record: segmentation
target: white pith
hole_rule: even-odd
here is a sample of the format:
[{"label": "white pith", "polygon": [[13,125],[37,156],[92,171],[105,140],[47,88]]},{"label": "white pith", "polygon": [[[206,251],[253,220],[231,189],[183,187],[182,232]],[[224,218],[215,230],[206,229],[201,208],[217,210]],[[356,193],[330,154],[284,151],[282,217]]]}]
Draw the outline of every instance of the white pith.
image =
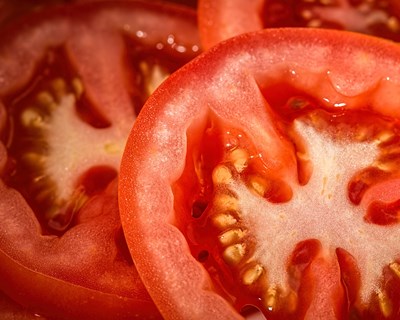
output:
[{"label": "white pith", "polygon": [[[91,168],[98,166],[108,166],[115,169],[118,173],[122,155],[126,142],[128,136],[135,119],[126,117],[109,127],[100,129],[91,126],[79,118],[76,109],[76,94],[64,92],[62,97],[56,108],[52,113],[50,121],[46,124],[47,132],[47,141],[49,148],[49,152],[44,170],[44,175],[51,178],[55,185],[56,195],[57,199],[68,201],[74,193],[77,182],[70,177],[80,177]],[[144,62],[140,65],[145,69],[141,71],[145,75],[147,96],[151,94],[161,82],[165,80],[169,75],[165,69],[158,65],[150,66]],[[115,105],[115,112],[120,112],[118,107]],[[114,115],[110,115],[111,120]]]},{"label": "white pith", "polygon": [[123,123],[103,129],[94,128],[80,119],[77,115],[76,110],[76,97],[72,94],[67,94],[61,98],[58,108],[52,113],[51,121],[48,123],[47,138],[49,152],[44,170],[44,174],[49,177],[54,181],[58,199],[69,199],[73,192],[76,186],[76,182],[70,177],[79,177],[92,167],[99,166],[109,166],[118,171],[122,153],[124,149],[126,140],[133,120],[128,119]]},{"label": "white pith", "polygon": [[396,225],[386,227],[365,223],[363,219],[366,208],[352,204],[347,197],[348,183],[353,175],[361,169],[370,166],[377,157],[378,147],[372,143],[364,143],[352,141],[337,141],[330,134],[319,131],[299,121],[295,121],[294,125],[297,132],[306,142],[308,152],[313,164],[313,172],[310,180],[304,187],[289,181],[293,188],[293,197],[289,202],[278,204],[271,203],[255,195],[241,182],[235,182],[230,188],[238,193],[241,218],[256,239],[257,247],[254,258],[268,269],[268,284],[288,288],[286,281],[287,276],[286,272],[287,260],[298,242],[308,239],[319,239],[324,249],[324,254],[336,260],[335,249],[339,247],[344,249],[354,256],[360,269],[362,286],[360,292],[362,301],[366,302],[370,295],[377,291],[383,268],[393,261],[399,254],[400,227]]}]

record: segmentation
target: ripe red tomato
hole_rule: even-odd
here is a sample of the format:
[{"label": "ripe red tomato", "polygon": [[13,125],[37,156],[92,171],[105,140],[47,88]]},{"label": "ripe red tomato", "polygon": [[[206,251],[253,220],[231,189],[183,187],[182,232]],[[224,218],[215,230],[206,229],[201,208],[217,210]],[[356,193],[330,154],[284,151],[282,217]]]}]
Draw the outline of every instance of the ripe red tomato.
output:
[{"label": "ripe red tomato", "polygon": [[119,218],[116,178],[118,174],[121,155],[130,129],[145,100],[158,84],[173,71],[197,55],[199,50],[195,11],[176,6],[135,1],[118,1],[53,7],[20,19],[16,25],[9,25],[0,32],[0,221],[0,289],[17,302],[33,312],[58,319],[106,319],[159,318],[159,313],[141,282],[127,249]]},{"label": "ripe red tomato", "polygon": [[122,223],[132,257],[147,289],[166,319],[240,319],[250,306],[257,308],[269,319],[399,319],[400,311],[400,214],[400,164],[399,160],[400,136],[400,47],[392,42],[359,34],[332,30],[288,29],[266,30],[237,37],[218,45],[194,60],[175,73],[155,91],[143,108],[128,139],[121,166],[119,197]]},{"label": "ripe red tomato", "polygon": [[394,40],[400,42],[400,2],[396,0],[379,0],[375,1],[363,0],[257,0],[250,1],[244,0],[223,0],[219,1],[207,0],[199,0],[199,27],[201,32],[202,42],[205,47],[209,47],[223,40],[241,33],[267,28],[286,27],[298,27],[329,28],[354,31],[373,35]]}]

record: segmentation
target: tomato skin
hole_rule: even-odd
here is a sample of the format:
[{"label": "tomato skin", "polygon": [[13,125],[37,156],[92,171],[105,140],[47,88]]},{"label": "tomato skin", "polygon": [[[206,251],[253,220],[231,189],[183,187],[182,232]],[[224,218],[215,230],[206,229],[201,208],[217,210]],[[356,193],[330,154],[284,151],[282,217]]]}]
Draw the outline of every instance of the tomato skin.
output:
[{"label": "tomato skin", "polygon": [[[24,307],[32,312],[39,314],[50,314],[58,317],[56,319],[111,319],[115,317],[119,319],[131,319],[139,316],[143,319],[160,319],[155,310],[151,299],[144,297],[143,292],[139,292],[139,296],[131,298],[123,297],[85,288],[38,273],[33,270],[29,270],[1,252],[0,260],[1,264],[0,271],[4,280],[2,286],[9,296],[18,301],[24,301]],[[31,291],[20,290],[19,285],[20,281],[24,281],[24,285],[30,288]],[[145,290],[138,287],[138,291]],[[42,305],[48,305],[44,308],[40,307]],[[99,313],[99,306],[103,310]]]},{"label": "tomato skin", "polygon": [[[7,134],[10,124],[8,112],[15,107],[13,97],[30,88],[48,55],[48,51],[60,49],[69,61],[66,65],[75,71],[83,80],[87,97],[93,109],[123,134],[124,127],[129,129],[136,117],[130,95],[132,89],[122,62],[129,41],[144,48],[153,48],[158,44],[164,48],[159,50],[174,61],[181,59],[182,63],[196,55],[199,48],[194,10],[164,3],[155,4],[144,1],[107,1],[96,3],[55,6],[23,18],[14,24],[9,24],[1,30],[0,57],[0,165],[1,182],[0,213],[4,222],[0,230],[0,289],[25,308],[44,316],[59,319],[160,319],[160,315],[142,283],[126,248],[119,219],[116,181],[111,182],[105,190],[97,190],[75,218],[75,225],[61,235],[50,234],[39,222],[38,218],[18,191],[6,185],[13,165],[9,150],[10,138]],[[10,17],[19,15],[18,9],[10,5]],[[145,37],[137,37],[136,31],[148,32]],[[71,178],[80,181],[78,175],[73,171]],[[79,155],[89,150],[76,150]],[[71,132],[65,135],[66,141]],[[119,171],[116,165],[113,172]],[[91,158],[89,153],[85,160]],[[11,8],[16,10],[13,14]]]},{"label": "tomato skin", "polygon": [[[335,108],[334,103],[342,101],[348,111],[367,105],[370,111],[385,116],[398,118],[400,114],[396,101],[400,101],[396,91],[400,85],[400,74],[395,67],[400,59],[400,48],[393,43],[371,37],[341,31],[281,29],[260,31],[239,36],[218,45],[191,62],[175,73],[150,97],[132,129],[124,154],[121,166],[119,197],[122,223],[131,252],[143,281],[163,316],[167,319],[203,319],[207,318],[236,319],[241,317],[232,307],[217,294],[216,283],[191,253],[188,246],[189,241],[198,241],[190,232],[186,234],[180,227],[185,226],[191,218],[186,209],[190,206],[177,200],[173,185],[181,176],[185,169],[186,161],[190,162],[197,145],[203,138],[205,128],[212,127],[210,118],[216,117],[233,128],[240,128],[248,135],[252,135],[252,140],[257,150],[264,150],[262,144],[264,130],[270,120],[260,89],[284,75],[295,88],[319,97],[318,102],[329,110]],[[311,296],[305,314],[308,319],[316,319],[323,314],[328,319],[340,318],[346,311],[345,291],[342,287],[338,263],[332,263],[322,252],[308,270],[306,276],[312,279],[313,293],[326,292],[325,297]],[[285,165],[277,161],[269,165],[272,172],[284,170]],[[269,155],[281,147],[274,146],[275,140],[271,138],[265,153]],[[195,182],[179,191],[190,198],[191,190],[196,188]],[[319,298],[328,303],[321,309]],[[387,92],[397,95],[389,99]],[[294,173],[287,168],[289,177]],[[323,277],[327,274],[331,276],[327,279]]]},{"label": "tomato skin", "polygon": [[[141,283],[133,265],[129,266],[121,265],[116,261],[103,263],[110,266],[116,271],[107,270],[108,267],[100,269],[95,260],[98,253],[94,252],[92,257],[88,256],[87,261],[75,262],[71,258],[67,248],[62,248],[69,243],[62,244],[64,239],[58,239],[53,236],[32,236],[26,227],[25,233],[30,236],[29,242],[22,240],[15,240],[22,247],[28,245],[48,250],[47,255],[53,251],[57,256],[56,246],[63,250],[64,257],[58,253],[59,259],[69,259],[71,267],[57,266],[43,252],[40,258],[34,258],[34,252],[30,253],[23,250],[15,249],[10,246],[10,239],[1,238],[2,246],[0,253],[0,272],[2,280],[1,288],[11,297],[30,310],[39,314],[56,316],[61,319],[110,319],[116,316],[122,319],[130,319],[139,315],[146,319],[157,319],[159,316],[152,301]],[[93,233],[100,232],[108,244],[108,248],[100,241],[96,241],[110,257],[115,255],[112,241],[107,234],[118,232],[119,222],[104,216],[108,212],[117,213],[117,185],[115,181],[108,188],[107,194],[99,196],[90,202],[87,208],[89,215],[92,210],[96,208],[95,217],[88,217],[96,227],[91,227],[88,221],[81,226],[82,232],[86,234],[81,241],[88,240],[93,237]],[[5,212],[14,205],[25,211],[25,219],[29,219],[29,208],[23,204],[24,200],[13,190],[6,187],[2,184],[0,188],[8,200],[1,203],[0,212]],[[104,284],[91,283],[83,279],[86,273],[97,274],[100,280],[103,272],[110,274],[111,280],[104,279]],[[4,223],[9,230],[22,227],[13,225],[16,222],[8,221]],[[108,292],[111,287],[107,281],[111,281],[112,285],[116,286],[113,292]],[[71,240],[69,242],[73,247],[69,249],[74,251],[77,246]],[[81,270],[73,270],[78,263]],[[47,262],[46,268],[40,265]]]}]

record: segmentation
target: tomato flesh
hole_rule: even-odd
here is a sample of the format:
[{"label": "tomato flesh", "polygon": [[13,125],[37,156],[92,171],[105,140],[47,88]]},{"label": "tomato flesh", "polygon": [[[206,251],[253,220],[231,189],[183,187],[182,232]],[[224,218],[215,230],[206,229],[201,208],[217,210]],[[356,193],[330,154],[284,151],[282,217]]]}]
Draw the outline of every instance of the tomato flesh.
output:
[{"label": "tomato flesh", "polygon": [[[141,249],[129,247],[145,283],[163,315],[186,317],[192,310],[211,317],[217,305],[226,318],[236,318],[252,304],[269,319],[334,319],[359,318],[396,319],[399,313],[397,292],[400,286],[398,241],[400,233],[398,221],[369,219],[396,210],[399,193],[398,141],[399,131],[397,92],[400,76],[394,68],[400,56],[397,45],[374,37],[331,30],[269,29],[235,38],[221,44],[187,65],[167,80],[143,109],[128,141],[122,165],[120,201],[123,225],[129,244],[137,241]],[[183,283],[187,285],[188,297],[196,302],[185,308],[188,299],[182,297]],[[387,211],[375,207],[376,201],[385,203]],[[176,93],[166,98],[162,93],[169,90]],[[191,97],[201,86],[202,95]],[[230,306],[222,305],[220,297]]]}]

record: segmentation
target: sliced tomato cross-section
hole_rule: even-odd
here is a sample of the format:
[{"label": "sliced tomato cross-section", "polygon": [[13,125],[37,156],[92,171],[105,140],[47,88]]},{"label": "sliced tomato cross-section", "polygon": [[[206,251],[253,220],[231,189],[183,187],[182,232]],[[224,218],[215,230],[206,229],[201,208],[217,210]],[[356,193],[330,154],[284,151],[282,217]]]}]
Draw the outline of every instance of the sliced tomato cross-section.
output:
[{"label": "sliced tomato cross-section", "polygon": [[0,42],[0,214],[2,223],[0,227],[0,289],[20,304],[41,315],[66,319],[95,319],[158,318],[159,314],[140,280],[127,249],[119,218],[116,181],[121,157],[129,131],[149,94],[172,72],[198,54],[199,50],[195,11],[175,5],[131,1],[115,1],[61,6],[30,15],[3,29]]},{"label": "sliced tomato cross-section", "polygon": [[399,154],[400,48],[392,42],[355,33],[331,30],[269,29],[236,37],[218,45],[174,73],[147,101],[131,132],[122,161],[119,192],[121,217],[129,249],[146,286],[165,319],[238,319],[255,307],[269,319],[398,319],[400,312],[400,252],[398,244],[400,237],[400,169]]},{"label": "sliced tomato cross-section", "polygon": [[227,1],[199,0],[199,26],[204,47],[208,47],[230,37],[246,32],[258,30],[264,28],[295,27],[328,28],[364,33],[390,39],[400,42],[400,9],[399,2],[395,0],[378,0],[374,1],[364,0],[258,0],[251,1],[241,0]]}]

